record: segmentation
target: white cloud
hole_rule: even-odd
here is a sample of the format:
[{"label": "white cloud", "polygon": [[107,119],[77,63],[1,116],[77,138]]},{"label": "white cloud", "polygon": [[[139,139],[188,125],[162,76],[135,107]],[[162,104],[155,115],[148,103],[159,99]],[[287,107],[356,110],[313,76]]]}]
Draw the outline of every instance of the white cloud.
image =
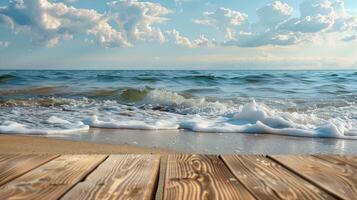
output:
[{"label": "white cloud", "polygon": [[[4,25],[11,28],[14,33],[21,33],[28,34],[31,41],[36,44],[43,44],[49,47],[55,46],[62,41],[82,36],[87,40],[105,47],[111,47],[120,46],[129,47],[141,42],[153,41],[166,42],[165,31],[160,30],[159,25],[170,21],[165,17],[172,11],[158,3],[134,0],[115,0],[107,4],[108,10],[104,13],[89,9],[81,9],[61,3],[57,0],[11,0],[8,6],[0,7],[0,28]],[[298,16],[292,16],[293,8],[287,4],[280,1],[274,1],[256,10],[258,22],[249,24],[247,15],[242,12],[228,8],[221,7],[211,12],[204,12],[201,18],[192,20],[194,23],[213,27],[223,32],[226,40],[222,45],[234,45],[244,47],[256,47],[270,45],[284,46],[298,44],[304,42],[325,41],[353,41],[357,31],[357,16],[353,15],[345,7],[343,0],[305,0],[300,4]],[[175,29],[167,32],[177,44],[191,48],[217,46],[217,42],[209,40],[203,35],[196,39],[183,36]],[[172,0],[178,5],[183,2],[191,1],[193,0]],[[73,2],[73,0],[61,0],[67,2]]]},{"label": "white cloud", "polygon": [[334,19],[329,16],[326,16],[318,14],[319,15],[310,16],[306,16],[303,18],[299,18],[301,19],[294,18],[281,25],[280,29],[288,30],[297,32],[310,33],[314,33],[319,32],[323,30],[325,30],[329,28],[333,25],[334,21]]},{"label": "white cloud", "polygon": [[23,32],[29,34],[33,42],[36,43],[44,44],[49,47],[55,46],[62,40],[72,39],[75,34],[86,34],[93,35],[98,43],[104,46],[130,46],[130,44],[123,38],[121,33],[115,30],[108,24],[108,20],[106,16],[94,10],[82,9],[77,9],[71,6],[68,6],[62,3],[52,3],[46,0],[18,0],[14,1],[11,1],[9,5],[0,9],[0,16],[1,14],[3,19],[2,21],[7,23],[15,32]]},{"label": "white cloud", "polygon": [[334,10],[333,11],[332,3],[328,0],[304,0],[300,5],[300,11],[301,17],[311,16],[318,15],[318,14],[327,16],[328,15],[332,14]]},{"label": "white cloud", "polygon": [[[93,37],[96,42],[102,46],[109,47],[122,46],[126,47],[131,46],[138,41],[158,40],[162,42],[166,40],[160,29],[152,25],[165,22],[167,20],[161,16],[167,14],[171,11],[158,4],[147,2],[139,2],[135,0],[126,0],[114,1],[107,4],[110,8],[110,15],[100,13],[95,10],[85,9],[79,9],[57,2],[51,2],[47,0],[16,0],[10,2],[8,6],[4,7],[0,7],[0,23],[9,27],[16,33],[24,33],[29,35],[33,43],[38,44],[43,44],[49,47],[55,46],[62,40],[68,40],[78,35],[87,35]],[[115,29],[112,25],[112,19],[117,26]]]},{"label": "white cloud", "polygon": [[193,22],[197,24],[206,25],[212,26],[224,31],[226,39],[231,39],[234,37],[235,33],[235,28],[240,26],[246,22],[248,16],[245,14],[238,11],[232,10],[228,8],[221,7],[216,10],[217,11],[211,12],[205,12],[203,13],[204,17],[204,19],[194,19]]},{"label": "white cloud", "polygon": [[333,1],[329,0],[304,0],[300,5],[300,18],[293,18],[287,22],[281,25],[280,29],[290,30],[290,31],[310,33],[325,32],[341,32],[346,31],[357,30],[357,20],[356,16],[349,14],[345,8],[343,0],[337,0]]},{"label": "white cloud", "polygon": [[297,34],[293,32],[284,32],[264,31],[266,32],[254,33],[240,33],[237,37],[237,39],[228,41],[224,43],[223,44],[223,45],[228,46],[235,45],[233,46],[246,47],[257,47],[269,45],[282,46],[286,46],[295,44],[299,43],[303,41],[303,39],[300,34]]},{"label": "white cloud", "polygon": [[259,19],[262,24],[271,27],[275,26],[282,22],[287,20],[291,15],[293,10],[294,9],[287,4],[279,1],[275,1],[271,4],[269,4],[257,10],[257,14]]},{"label": "white cloud", "polygon": [[[251,24],[250,28],[244,31],[244,34],[238,34],[229,41],[225,42],[224,45],[235,45],[243,47],[255,47],[269,45],[276,45],[281,46],[297,44],[303,42],[309,42],[320,41],[324,38],[334,37],[333,32],[339,32],[341,36],[342,34],[348,35],[355,34],[357,30],[357,17],[348,13],[344,6],[344,2],[341,0],[330,1],[332,0],[304,0],[300,6],[300,17],[291,18],[292,8],[288,5],[279,1],[275,1],[257,10],[257,13],[259,21],[255,24]],[[353,38],[344,38],[341,40],[345,41]],[[334,39],[329,39],[330,41],[334,41]]]},{"label": "white cloud", "polygon": [[357,39],[357,35],[352,35],[345,37],[341,39],[342,41],[347,42],[356,41]]},{"label": "white cloud", "polygon": [[314,33],[322,31],[332,27],[338,15],[334,11],[333,4],[328,0],[304,0],[300,5],[300,18],[293,18],[281,25],[280,29],[288,30],[297,32],[310,33]]},{"label": "white cloud", "polygon": [[294,9],[287,4],[278,1],[274,1],[271,3],[266,5],[261,8],[257,9],[258,22],[254,24],[250,24],[249,26],[241,27],[238,33],[234,35],[231,39],[223,43],[223,45],[228,46],[232,45],[242,47],[257,47],[269,45],[280,46],[285,46],[297,44],[305,40],[300,33],[288,30],[279,30],[278,27],[282,24],[286,22],[291,16]]},{"label": "white cloud", "polygon": [[165,42],[165,37],[159,28],[152,26],[156,24],[164,23],[168,19],[162,16],[169,14],[171,11],[157,3],[145,2],[140,2],[136,0],[121,0],[108,3],[111,12],[111,16],[119,27],[125,37],[130,41],[134,41],[139,40],[146,41],[157,40],[161,42]]},{"label": "white cloud", "polygon": [[8,47],[10,43],[7,41],[0,41],[0,48],[3,47]]},{"label": "white cloud", "polygon": [[211,41],[203,35],[202,35],[198,38],[192,41],[188,38],[181,35],[177,30],[174,29],[170,31],[167,31],[167,35],[168,34],[173,36],[176,43],[176,44],[189,48],[208,47],[212,47],[216,45],[214,41]]}]

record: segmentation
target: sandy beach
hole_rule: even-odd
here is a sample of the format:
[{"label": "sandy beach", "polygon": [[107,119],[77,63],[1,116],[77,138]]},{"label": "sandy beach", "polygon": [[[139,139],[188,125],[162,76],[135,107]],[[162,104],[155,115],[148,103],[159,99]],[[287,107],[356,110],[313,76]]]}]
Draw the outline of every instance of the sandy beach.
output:
[{"label": "sandy beach", "polygon": [[127,145],[100,144],[96,143],[77,141],[72,141],[57,139],[50,139],[41,137],[12,135],[0,135],[0,154],[21,153],[40,153],[51,154],[55,153],[62,154],[88,154],[92,153],[99,154],[122,154],[126,153],[147,154],[164,154],[173,153],[173,151],[166,150],[157,148],[144,148]]},{"label": "sandy beach", "polygon": [[0,153],[50,153],[73,154],[98,153],[112,154],[110,153],[164,154],[172,153],[219,154],[303,154],[356,154],[357,149],[355,140],[349,140],[322,138],[314,138],[294,137],[265,134],[225,133],[207,133],[191,132],[183,130],[156,130],[151,131],[120,129],[108,129],[92,128],[87,132],[83,132],[49,135],[20,135],[0,134]]}]

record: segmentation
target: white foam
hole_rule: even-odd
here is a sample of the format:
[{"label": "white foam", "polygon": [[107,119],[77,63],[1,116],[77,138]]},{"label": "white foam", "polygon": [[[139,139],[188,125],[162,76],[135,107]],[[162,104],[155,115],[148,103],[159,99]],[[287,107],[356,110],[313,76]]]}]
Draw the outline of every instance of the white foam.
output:
[{"label": "white foam", "polygon": [[141,109],[135,106],[123,105],[115,101],[104,101],[70,100],[71,103],[64,107],[66,111],[53,107],[23,107],[3,108],[0,117],[0,133],[47,134],[64,133],[88,130],[88,127],[122,129],[166,130],[173,129],[183,129],[201,132],[232,133],[246,133],[269,134],[308,137],[321,137],[336,138],[357,139],[357,116],[356,118],[357,108],[354,104],[343,107],[333,107],[313,108],[304,112],[287,112],[280,109],[270,107],[261,102],[252,101],[244,105],[234,104],[230,102],[210,102],[204,99],[186,98],[175,93],[156,90],[145,98],[143,103],[170,107],[177,109],[177,113],[146,109]]},{"label": "white foam", "polygon": [[55,116],[52,116],[46,120],[48,122],[46,123],[55,124],[70,124],[70,122],[68,121]]},{"label": "white foam", "polygon": [[142,121],[136,120],[130,120],[116,121],[112,120],[108,121],[100,121],[97,116],[92,116],[92,117],[85,120],[84,119],[84,123],[92,127],[99,128],[123,129],[128,129],[149,130],[166,130],[177,129],[180,127],[176,124],[168,121],[160,120],[150,124],[150,123]]},{"label": "white foam", "polygon": [[58,129],[50,129],[44,128],[42,129],[30,128],[25,125],[15,122],[10,121],[6,121],[0,125],[0,133],[11,134],[28,134],[39,135],[58,134],[63,134],[75,132],[80,132],[87,131],[89,130],[89,126],[83,124],[79,126],[71,128],[63,128],[65,127]]},{"label": "white foam", "polygon": [[[296,123],[290,119],[292,115],[294,119],[299,118],[297,113],[290,114],[286,113],[280,114],[277,112],[264,105],[258,105],[253,99],[253,101],[243,106],[240,112],[236,113],[232,118],[215,119],[209,120],[202,117],[196,117],[193,119],[184,121],[180,126],[182,128],[200,132],[209,132],[232,133],[246,133],[269,134],[286,135],[290,136],[311,137],[338,138],[353,139],[357,139],[357,133],[355,132],[348,131],[342,123],[338,125],[327,121],[320,125],[302,124]],[[307,115],[303,115],[299,117],[307,118]]]}]

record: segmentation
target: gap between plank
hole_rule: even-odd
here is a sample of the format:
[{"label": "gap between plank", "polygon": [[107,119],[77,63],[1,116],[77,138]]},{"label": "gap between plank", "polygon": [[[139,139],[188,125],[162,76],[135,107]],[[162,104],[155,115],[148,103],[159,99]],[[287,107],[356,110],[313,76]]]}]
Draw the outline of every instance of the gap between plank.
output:
[{"label": "gap between plank", "polygon": [[235,175],[228,165],[224,160],[222,157],[223,156],[225,156],[220,154],[219,153],[218,157],[224,164],[225,166],[229,171],[237,180],[253,197],[257,200],[259,200],[259,198],[257,198],[257,197],[245,184],[244,185],[242,181],[241,183],[241,180],[237,177]]},{"label": "gap between plank", "polygon": [[[257,196],[256,196],[254,191],[250,190],[250,187],[246,186],[243,182],[242,183],[240,179],[239,181],[239,178],[235,176],[235,173],[231,170],[229,166],[222,157],[223,156],[225,155],[221,155],[219,156],[220,158],[224,163],[237,180],[252,194],[257,200],[262,200]],[[283,200],[275,190],[272,190],[272,193],[274,193],[276,197],[282,200]],[[261,155],[266,158],[272,162],[275,162],[276,164],[280,164],[276,162],[268,157],[266,156],[268,155]],[[233,156],[239,156],[242,154],[235,155],[237,154],[233,154]],[[253,156],[257,155],[255,154],[253,155],[251,156]],[[246,155],[249,156],[251,155]]]},{"label": "gap between plank", "polygon": [[286,169],[293,173],[297,175],[306,181],[329,194],[339,200],[343,200],[344,199],[338,196],[332,192],[329,192],[331,191],[325,189],[318,184],[313,181],[310,180],[304,176],[288,166],[273,157],[269,155],[267,155],[267,158],[269,158],[274,161],[276,162]]},{"label": "gap between plank", "polygon": [[166,175],[167,162],[168,156],[166,155],[161,155],[160,158],[160,163],[158,176],[157,183],[155,191],[155,200],[162,200],[163,198],[164,187]]},{"label": "gap between plank", "polygon": [[[83,178],[74,184],[65,192],[60,196],[59,197],[58,199],[61,199],[63,197],[78,184],[85,181],[89,175],[93,172],[102,164],[108,159],[110,155],[100,154],[96,154],[99,155],[104,155],[106,156],[105,159],[104,159],[99,163],[98,164],[98,165],[91,170],[89,171],[88,172]],[[88,155],[96,155],[94,154],[85,154]],[[77,154],[72,154],[75,155]]]}]

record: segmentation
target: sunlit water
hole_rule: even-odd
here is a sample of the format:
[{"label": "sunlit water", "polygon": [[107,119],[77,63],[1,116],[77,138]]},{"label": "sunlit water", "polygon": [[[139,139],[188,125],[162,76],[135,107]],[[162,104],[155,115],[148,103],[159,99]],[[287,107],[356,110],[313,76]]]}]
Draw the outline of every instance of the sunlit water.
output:
[{"label": "sunlit water", "polygon": [[284,135],[308,137],[317,137],[357,139],[357,71],[352,71],[0,71],[0,133],[41,134],[62,134],[88,131],[90,127],[121,129],[163,130],[180,129],[205,133],[247,133]]}]

